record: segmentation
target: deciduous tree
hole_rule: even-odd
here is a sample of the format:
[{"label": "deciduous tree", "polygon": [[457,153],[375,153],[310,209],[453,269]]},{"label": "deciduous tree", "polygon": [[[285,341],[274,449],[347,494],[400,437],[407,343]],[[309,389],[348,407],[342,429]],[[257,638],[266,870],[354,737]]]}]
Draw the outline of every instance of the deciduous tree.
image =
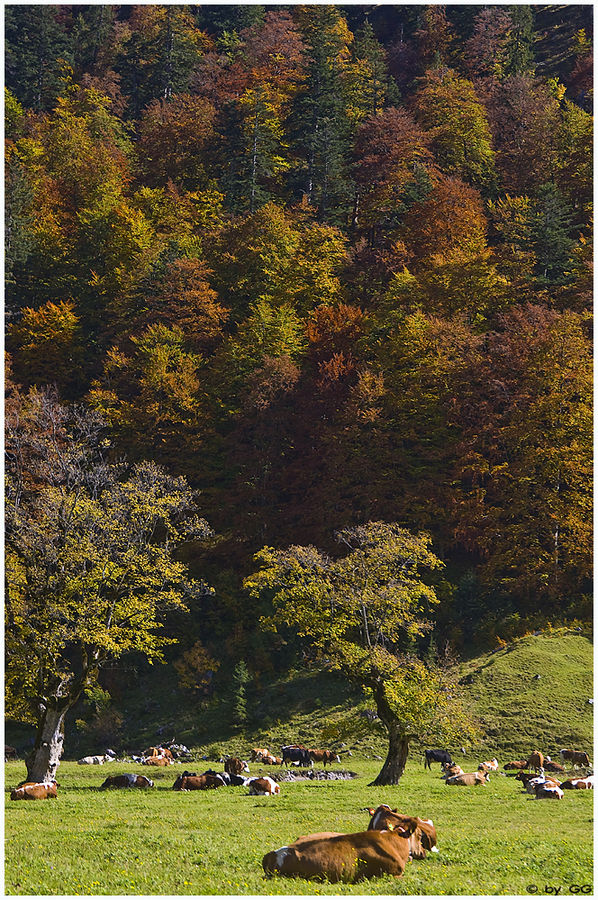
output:
[{"label": "deciduous tree", "polygon": [[441,567],[441,562],[430,550],[430,537],[424,534],[415,535],[393,523],[371,522],[366,525],[343,529],[336,534],[345,554],[333,560],[312,546],[293,546],[281,551],[265,547],[255,557],[261,568],[245,580],[245,586],[253,596],[264,595],[271,598],[273,613],[263,618],[263,625],[285,636],[291,633],[310,642],[310,646],[329,670],[338,671],[371,692],[380,718],[387,730],[389,745],[387,758],[374,784],[397,784],[403,773],[411,741],[441,734],[455,736],[464,719],[454,683],[406,652],[414,638],[430,628],[427,618],[437,601],[434,590],[423,582],[421,571]]},{"label": "deciduous tree", "polygon": [[172,478],[152,463],[142,463],[130,470],[109,461],[102,420],[82,409],[61,407],[48,393],[32,392],[24,397],[14,396],[7,407],[6,642],[7,706],[13,716],[37,724],[34,747],[27,759],[27,780],[39,782],[54,778],[62,751],[64,718],[88,685],[92,684],[102,664],[129,651],[138,651],[152,660],[159,659],[169,638],[160,633],[164,612],[170,607],[184,608],[186,596],[199,593],[202,586],[188,578],[185,565],[174,558],[175,548],[186,539],[208,537],[208,524],[198,516],[192,492],[183,478]]}]

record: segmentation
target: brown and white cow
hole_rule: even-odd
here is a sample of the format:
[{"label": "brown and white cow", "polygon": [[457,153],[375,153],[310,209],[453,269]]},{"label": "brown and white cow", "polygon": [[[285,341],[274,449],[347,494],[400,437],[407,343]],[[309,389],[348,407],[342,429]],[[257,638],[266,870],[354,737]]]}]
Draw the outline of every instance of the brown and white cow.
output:
[{"label": "brown and white cow", "polygon": [[273,755],[269,754],[261,756],[261,762],[267,765],[277,765],[282,766],[282,762],[283,762],[282,758]]},{"label": "brown and white cow", "polygon": [[266,854],[262,862],[265,873],[269,875],[276,873],[287,876],[298,876],[304,878],[326,879],[330,882],[355,882],[361,879],[389,874],[398,877],[402,875],[409,858],[409,837],[417,827],[416,819],[411,819],[406,827],[385,831],[371,830],[350,834],[320,833],[303,836],[292,844]]},{"label": "brown and white cow", "polygon": [[526,762],[526,768],[533,768],[536,772],[543,768],[544,760],[544,755],[539,751],[533,751],[529,756]]},{"label": "brown and white cow", "polygon": [[[438,852],[437,845],[437,836],[433,821],[416,817],[417,827],[409,837],[409,849],[411,858],[422,859],[426,857],[427,851]],[[414,817],[398,814],[397,809],[391,809],[387,804],[382,804],[375,809],[371,808],[366,808],[371,817],[368,830],[388,830],[389,827],[402,829]]]},{"label": "brown and white cow", "polygon": [[225,780],[218,775],[208,773],[200,775],[194,775],[185,772],[177,778],[173,786],[173,790],[180,791],[205,790],[218,788],[225,785]]},{"label": "brown and white cow", "polygon": [[263,796],[280,794],[280,785],[269,776],[262,776],[251,780],[248,784],[250,795]]},{"label": "brown and white cow", "polygon": [[271,755],[267,748],[253,748],[250,752],[251,756],[250,757],[251,761],[262,761],[263,757]]},{"label": "brown and white cow", "polygon": [[525,788],[528,794],[535,794],[540,787],[549,785],[553,785],[559,788],[561,783],[552,777],[550,776],[541,775],[533,777],[526,783]]},{"label": "brown and white cow", "polygon": [[594,776],[588,776],[584,778],[572,779],[562,782],[560,786],[562,790],[578,789],[585,790],[590,789],[594,789]]},{"label": "brown and white cow", "polygon": [[246,762],[237,757],[228,757],[224,763],[224,771],[231,775],[241,775],[242,772],[249,772],[249,766]]},{"label": "brown and white cow", "polygon": [[498,761],[494,757],[492,760],[483,762],[479,764],[478,769],[480,771],[497,771],[499,767]]},{"label": "brown and white cow", "polygon": [[484,772],[477,772],[473,773],[465,773],[460,775],[452,776],[446,779],[445,784],[451,786],[472,786],[485,785],[489,779],[489,776]]},{"label": "brown and white cow", "polygon": [[150,788],[154,787],[154,782],[146,776],[129,773],[124,774],[108,776],[101,786],[101,789],[114,788]]},{"label": "brown and white cow", "polygon": [[563,762],[567,761],[572,763],[574,767],[589,767],[590,765],[589,755],[585,752],[565,749],[561,749],[559,752]]},{"label": "brown and white cow", "polygon": [[152,756],[143,760],[143,765],[161,767],[165,767],[170,765],[174,765],[174,761],[171,757],[161,756]]},{"label": "brown and white cow", "polygon": [[312,761],[317,763],[322,762],[325,768],[326,764],[331,764],[334,762],[340,763],[341,761],[340,756],[332,751],[327,749],[323,750],[315,749],[308,749],[309,755]]},{"label": "brown and white cow", "polygon": [[537,785],[535,792],[536,799],[558,799],[562,800],[564,798],[563,789],[553,782],[547,781]]},{"label": "brown and white cow", "polygon": [[172,759],[174,758],[171,750],[165,747],[160,746],[156,747],[152,746],[147,749],[148,750],[143,751],[142,756],[147,757],[156,757],[163,756]]},{"label": "brown and white cow", "polygon": [[10,795],[10,800],[32,800],[53,799],[57,798],[57,789],[58,785],[55,780],[43,782],[26,782],[13,790]]},{"label": "brown and white cow", "polygon": [[458,764],[454,763],[450,765],[446,763],[442,765],[443,773],[441,776],[444,779],[454,776],[458,775],[465,774],[464,771]]}]

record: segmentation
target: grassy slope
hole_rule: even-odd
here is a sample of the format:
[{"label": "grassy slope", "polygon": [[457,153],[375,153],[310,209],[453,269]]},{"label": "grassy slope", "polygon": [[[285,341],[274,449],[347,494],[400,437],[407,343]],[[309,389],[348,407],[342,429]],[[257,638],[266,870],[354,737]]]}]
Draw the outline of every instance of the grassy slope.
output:
[{"label": "grassy slope", "polygon": [[[6,857],[5,890],[8,895],[67,894],[255,894],[349,895],[526,894],[528,885],[559,886],[569,895],[571,885],[591,885],[592,791],[569,791],[561,802],[540,802],[522,792],[513,778],[493,777],[485,788],[449,788],[440,780],[437,767],[427,772],[419,761],[411,761],[399,787],[368,787],[380,764],[355,754],[350,765],[361,777],[345,782],[306,782],[283,785],[280,797],[250,797],[245,788],[222,788],[217,791],[181,793],[170,790],[177,770],[150,770],[157,786],[148,792],[97,791],[106,774],[134,770],[131,764],[111,764],[100,768],[62,764],[58,800],[35,803],[6,802]],[[360,831],[367,827],[368,817],[363,808],[384,802],[410,813],[432,818],[437,828],[440,852],[410,864],[402,880],[386,877],[355,885],[333,885],[276,878],[266,881],[261,868],[262,855],[307,833],[323,830]],[[7,764],[6,783],[13,786],[23,774],[23,764]],[[469,758],[465,765],[470,771],[478,760]]]},{"label": "grassy slope", "polygon": [[[487,734],[478,750],[517,757],[537,748],[554,756],[562,746],[591,750],[593,706],[586,702],[592,695],[592,644],[586,635],[563,631],[518,639],[501,652],[485,654],[461,665],[464,687]],[[325,736],[329,727],[355,710],[358,698],[340,678],[313,673],[292,673],[268,684],[267,678],[247,705],[253,722],[243,735],[230,731],[226,704],[205,711],[176,690],[176,674],[171,667],[157,666],[143,683],[118,700],[118,707],[126,712],[127,739],[122,744],[131,752],[162,739],[175,737],[203,755],[207,752],[245,754],[251,746],[269,746],[274,750],[293,740],[315,747],[328,742]],[[385,741],[373,733],[361,739],[347,739],[348,748],[365,756],[384,755]],[[100,752],[102,748],[88,743],[71,732],[66,739],[66,757],[72,759],[89,752]],[[7,741],[23,747],[24,734],[8,728]],[[157,725],[168,726],[166,733],[157,734]],[[414,746],[413,757],[422,749]]]},{"label": "grassy slope", "polygon": [[556,758],[559,748],[572,747],[592,752],[593,705],[587,702],[593,695],[592,662],[593,645],[586,636],[572,632],[557,631],[553,634],[525,637],[514,642],[504,650],[477,658],[462,666],[467,689],[486,734],[484,745],[500,754],[511,753],[517,758],[533,749],[541,749]]}]

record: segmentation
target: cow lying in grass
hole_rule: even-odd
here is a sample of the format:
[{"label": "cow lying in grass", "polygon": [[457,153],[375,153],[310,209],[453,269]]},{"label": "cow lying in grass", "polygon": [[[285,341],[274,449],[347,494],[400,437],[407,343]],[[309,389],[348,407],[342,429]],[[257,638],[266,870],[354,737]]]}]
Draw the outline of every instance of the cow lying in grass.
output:
[{"label": "cow lying in grass", "polygon": [[154,787],[154,782],[146,776],[129,773],[109,776],[101,786],[101,789],[114,788],[150,788]]},{"label": "cow lying in grass", "polygon": [[[416,817],[417,827],[409,838],[409,849],[411,858],[423,859],[427,856],[427,851],[438,852],[436,845],[437,841],[436,830],[432,820],[424,820]],[[412,817],[399,814],[396,809],[391,809],[387,804],[382,804],[375,809],[371,808],[366,808],[371,817],[368,830],[388,830],[389,826],[393,828],[404,828],[406,824],[411,821]]]},{"label": "cow lying in grass", "polygon": [[262,863],[266,875],[278,874],[309,879],[327,879],[330,883],[345,882],[351,883],[364,879],[388,874],[397,877],[402,876],[409,857],[409,837],[417,829],[417,820],[411,817],[404,826],[385,831],[371,830],[350,834],[341,834],[330,832],[317,833],[300,837],[292,844],[266,854]]},{"label": "cow lying in grass", "polygon": [[263,776],[258,778],[252,779],[248,782],[249,790],[249,795],[255,795],[262,796],[280,794],[280,786],[269,776]]},{"label": "cow lying in grass", "polygon": [[172,790],[179,791],[205,790],[218,788],[225,785],[225,781],[220,775],[208,773],[200,775],[184,772],[176,779]]},{"label": "cow lying in grass", "polygon": [[26,782],[20,785],[11,792],[10,797],[11,800],[30,800],[53,799],[57,798],[57,787],[59,786],[55,780],[44,782]]},{"label": "cow lying in grass", "polygon": [[445,784],[452,786],[474,786],[485,785],[489,780],[489,775],[485,772],[480,771],[473,773],[465,773],[460,775],[452,776],[446,779]]},{"label": "cow lying in grass", "polygon": [[570,779],[561,783],[561,789],[566,790],[575,789],[579,790],[594,789],[594,776],[588,776],[584,778]]}]

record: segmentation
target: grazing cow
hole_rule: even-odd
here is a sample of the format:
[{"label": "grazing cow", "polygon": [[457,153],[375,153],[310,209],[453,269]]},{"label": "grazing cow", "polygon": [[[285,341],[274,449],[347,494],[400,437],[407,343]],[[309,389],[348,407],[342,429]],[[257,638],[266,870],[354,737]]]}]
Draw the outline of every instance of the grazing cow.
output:
[{"label": "grazing cow", "polygon": [[14,789],[10,795],[10,800],[31,800],[54,799],[57,797],[57,789],[58,785],[56,781],[52,780],[44,782],[27,782]]},{"label": "grazing cow", "polygon": [[482,768],[487,771],[497,771],[499,767],[498,761],[494,758],[490,761],[483,762],[478,766],[478,770],[481,770]]},{"label": "grazing cow", "polygon": [[246,762],[237,757],[230,757],[225,760],[224,766],[225,770],[228,774],[240,775],[243,772],[249,772],[249,766]]},{"label": "grazing cow", "polygon": [[174,759],[164,756],[152,756],[143,760],[143,765],[152,766],[163,767],[171,765],[174,765]]},{"label": "grazing cow", "polygon": [[154,782],[146,776],[129,773],[124,774],[108,776],[101,786],[101,789],[114,788],[149,788],[154,787]]},{"label": "grazing cow", "polygon": [[587,776],[586,778],[570,779],[561,783],[560,787],[564,790],[577,789],[594,789],[594,776]]},{"label": "grazing cow", "polygon": [[536,799],[558,799],[562,800],[564,796],[563,790],[556,783],[547,781],[538,785],[537,786],[535,792]]},{"label": "grazing cow", "polygon": [[453,762],[449,750],[433,749],[431,750],[425,749],[425,759],[424,764],[425,768],[431,769],[431,762],[447,763],[452,766]]},{"label": "grazing cow", "polygon": [[533,751],[529,756],[526,762],[526,768],[533,768],[536,772],[543,768],[544,758],[543,754],[539,751]]},{"label": "grazing cow", "polygon": [[249,794],[260,796],[280,794],[280,786],[269,776],[262,776],[258,778],[250,779],[247,783],[249,787]]},{"label": "grazing cow", "polygon": [[224,786],[225,782],[218,774],[209,774],[198,775],[183,773],[174,781],[173,790],[178,791],[186,791],[215,789]]},{"label": "grazing cow", "polygon": [[458,775],[465,774],[463,769],[457,764],[449,765],[445,763],[443,766],[443,773],[441,777],[445,779],[454,776]]},{"label": "grazing cow", "polygon": [[251,761],[261,761],[263,757],[271,755],[267,748],[254,748],[250,750],[251,756]]},{"label": "grazing cow", "polygon": [[309,750],[303,747],[285,746],[282,749],[282,759],[284,764],[295,763],[303,767],[313,767],[313,761],[310,756]]},{"label": "grazing cow", "polygon": [[504,765],[505,770],[509,769],[524,770],[527,766],[527,760],[521,760],[517,761],[512,761]]},{"label": "grazing cow", "polygon": [[477,772],[473,773],[466,773],[448,778],[446,779],[445,784],[452,786],[472,786],[485,785],[488,780],[489,782],[489,776],[483,772]]},{"label": "grazing cow", "polygon": [[77,761],[78,765],[103,765],[107,759],[104,755],[97,755],[95,756],[89,756],[81,758]]},{"label": "grazing cow", "polygon": [[334,761],[340,764],[341,760],[339,755],[327,749],[326,750],[310,749],[308,752],[310,757],[313,762],[322,762],[325,768],[327,763],[331,765]]},{"label": "grazing cow", "polygon": [[[426,857],[427,851],[438,852],[436,830],[432,820],[426,820],[416,817],[417,827],[409,837],[409,850],[411,858],[422,859]],[[397,813],[397,809],[392,810],[388,805],[384,804],[374,808],[366,808],[371,817],[368,830],[377,830],[381,831],[388,830],[389,825],[393,828],[404,828],[406,823],[413,818]]]},{"label": "grazing cow", "polygon": [[563,762],[567,761],[572,763],[574,767],[589,767],[590,765],[589,755],[585,752],[562,749],[559,752]]},{"label": "grazing cow", "polygon": [[326,879],[330,882],[355,882],[361,879],[389,874],[398,877],[402,875],[409,858],[409,837],[417,827],[417,820],[412,818],[405,827],[384,831],[372,830],[350,834],[322,833],[303,836],[287,847],[283,847],[264,856],[262,864],[266,875],[277,873],[287,876],[297,876],[305,878]]}]

